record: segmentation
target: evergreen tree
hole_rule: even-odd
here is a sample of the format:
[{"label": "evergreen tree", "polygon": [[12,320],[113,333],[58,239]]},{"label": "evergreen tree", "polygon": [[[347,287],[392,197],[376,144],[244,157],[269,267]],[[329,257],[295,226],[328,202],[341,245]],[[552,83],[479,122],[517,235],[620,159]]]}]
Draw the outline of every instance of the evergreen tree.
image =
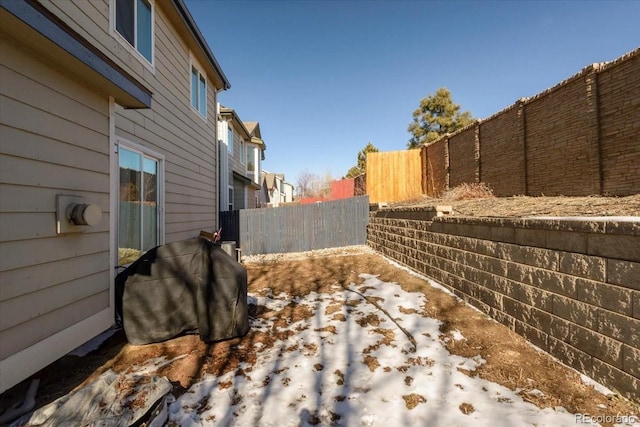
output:
[{"label": "evergreen tree", "polygon": [[460,112],[461,106],[453,102],[450,91],[446,87],[442,87],[437,90],[435,94],[427,96],[420,101],[420,105],[413,113],[413,121],[408,127],[408,132],[412,135],[407,145],[409,149],[417,148],[424,144],[435,140],[448,133],[452,133],[472,123],[474,119],[469,111]]},{"label": "evergreen tree", "polygon": [[370,141],[363,149],[358,152],[357,159],[357,165],[350,168],[345,177],[348,178],[353,178],[365,173],[366,173],[366,159],[367,153],[374,152],[380,152]]}]

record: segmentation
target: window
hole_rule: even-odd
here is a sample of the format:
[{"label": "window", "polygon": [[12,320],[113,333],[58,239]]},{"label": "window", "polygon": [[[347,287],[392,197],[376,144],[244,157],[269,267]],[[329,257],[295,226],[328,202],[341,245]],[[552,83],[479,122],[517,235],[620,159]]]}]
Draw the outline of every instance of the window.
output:
[{"label": "window", "polygon": [[162,177],[162,159],[158,156],[153,156],[140,150],[120,145],[118,151],[119,174],[118,249],[118,265],[125,265],[135,260],[145,252],[161,243],[161,216],[160,205]]},{"label": "window", "polygon": [[149,63],[152,63],[152,41],[153,37],[152,12],[152,5],[150,0],[115,0],[115,27],[118,33],[124,37],[130,45],[134,47]]},{"label": "window", "polygon": [[229,197],[228,206],[228,211],[233,211],[234,209],[234,191],[233,187],[230,186],[228,189],[228,199]]},{"label": "window", "polygon": [[246,160],[245,162],[247,166],[247,171],[250,172],[255,172],[254,155],[254,153],[255,147],[251,146],[249,146],[246,151]]},{"label": "window", "polygon": [[242,164],[246,164],[246,160],[245,143],[244,141],[240,141],[239,152],[240,160]]},{"label": "window", "polygon": [[255,183],[259,183],[259,177],[260,165],[259,163],[260,159],[259,155],[260,151],[257,147],[250,145],[247,147],[246,154],[247,176]]},{"label": "window", "polygon": [[206,80],[204,76],[197,68],[192,66],[191,73],[191,106],[200,113],[203,117],[207,117],[207,85]]},{"label": "window", "polygon": [[231,127],[231,122],[228,122],[228,152],[231,156],[233,153],[233,131]]}]

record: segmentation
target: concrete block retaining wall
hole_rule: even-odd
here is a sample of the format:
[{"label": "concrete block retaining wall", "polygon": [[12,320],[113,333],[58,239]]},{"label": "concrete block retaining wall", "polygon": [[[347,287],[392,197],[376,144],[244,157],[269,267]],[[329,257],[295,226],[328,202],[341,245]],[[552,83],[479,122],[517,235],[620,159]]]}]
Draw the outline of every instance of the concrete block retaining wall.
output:
[{"label": "concrete block retaining wall", "polygon": [[434,217],[433,212],[411,208],[404,210],[384,210],[371,212],[366,244],[382,254],[442,283],[461,298],[519,334],[568,365],[629,398],[640,401],[640,221],[532,219],[513,219]]}]

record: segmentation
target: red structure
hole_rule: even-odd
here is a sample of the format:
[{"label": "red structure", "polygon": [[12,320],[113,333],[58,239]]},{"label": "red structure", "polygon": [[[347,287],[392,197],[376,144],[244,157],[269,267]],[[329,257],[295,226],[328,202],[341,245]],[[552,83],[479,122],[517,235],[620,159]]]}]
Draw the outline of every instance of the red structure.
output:
[{"label": "red structure", "polygon": [[331,200],[331,199],[326,198],[322,197],[308,197],[306,198],[302,198],[298,200],[299,204],[301,205],[317,203],[323,202]]},{"label": "red structure", "polygon": [[334,200],[348,198],[355,196],[355,181],[354,177],[349,179],[344,179],[331,182],[331,199]]}]

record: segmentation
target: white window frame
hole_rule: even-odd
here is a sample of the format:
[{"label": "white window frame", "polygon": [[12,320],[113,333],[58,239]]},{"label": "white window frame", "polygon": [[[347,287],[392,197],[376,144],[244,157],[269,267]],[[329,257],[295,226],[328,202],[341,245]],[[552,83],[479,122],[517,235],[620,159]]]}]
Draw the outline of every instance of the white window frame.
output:
[{"label": "white window frame", "polygon": [[[150,4],[151,10],[151,61],[148,60],[143,54],[138,51],[137,47],[133,45],[117,30],[116,19],[116,0],[109,0],[110,13],[109,14],[109,30],[111,35],[126,49],[136,57],[148,69],[155,74],[155,0],[145,0]],[[137,24],[137,19],[134,17],[134,37],[137,38],[137,28],[135,28]],[[134,10],[137,10],[137,2],[134,0]]]},{"label": "white window frame", "polygon": [[231,185],[229,185],[228,188],[228,193],[229,197],[228,206],[229,211],[233,211],[234,209],[234,200],[235,194],[234,187]]},{"label": "white window frame", "polygon": [[227,124],[227,139],[228,153],[229,155],[233,155],[234,142],[233,140],[235,133],[233,129],[233,125],[232,121],[228,121]]},{"label": "white window frame", "polygon": [[[252,153],[251,154],[253,158],[254,167],[253,176],[253,180],[256,184],[260,184],[261,160],[261,149],[256,145],[252,144],[248,146],[248,153]],[[249,171],[246,172],[249,173]]]},{"label": "white window frame", "polygon": [[[206,74],[202,72],[202,69],[192,56],[189,71],[189,85],[190,89],[189,100],[189,104],[192,110],[198,113],[198,115],[206,121],[207,117],[208,108],[207,104],[208,100],[208,89],[209,83],[207,79]],[[204,96],[200,89],[200,81],[204,81]],[[193,78],[194,72],[197,74],[197,81],[194,89]],[[194,90],[195,90],[197,105],[193,106],[194,94]],[[201,104],[205,110],[201,112]],[[205,99],[201,99],[203,95]]]},{"label": "white window frame", "polygon": [[[164,216],[165,208],[164,204],[165,202],[164,188],[165,184],[165,156],[140,144],[134,142],[120,137],[116,137],[116,141],[117,153],[122,148],[130,151],[139,153],[144,157],[156,159],[158,163],[158,175],[157,179],[158,191],[158,208],[156,222],[157,220],[158,233],[157,231],[158,240],[157,244],[162,245],[165,241],[165,220]],[[120,246],[119,238],[118,237],[120,228],[119,207],[119,197],[116,197],[116,207],[115,236],[116,242],[115,247],[117,251]],[[119,156],[116,157],[116,167],[118,171],[115,188],[120,189],[119,168]],[[116,263],[117,261],[117,252],[116,254]]]},{"label": "white window frame", "polygon": [[241,140],[239,149],[240,161],[241,164],[246,166],[246,144],[244,140]]}]

